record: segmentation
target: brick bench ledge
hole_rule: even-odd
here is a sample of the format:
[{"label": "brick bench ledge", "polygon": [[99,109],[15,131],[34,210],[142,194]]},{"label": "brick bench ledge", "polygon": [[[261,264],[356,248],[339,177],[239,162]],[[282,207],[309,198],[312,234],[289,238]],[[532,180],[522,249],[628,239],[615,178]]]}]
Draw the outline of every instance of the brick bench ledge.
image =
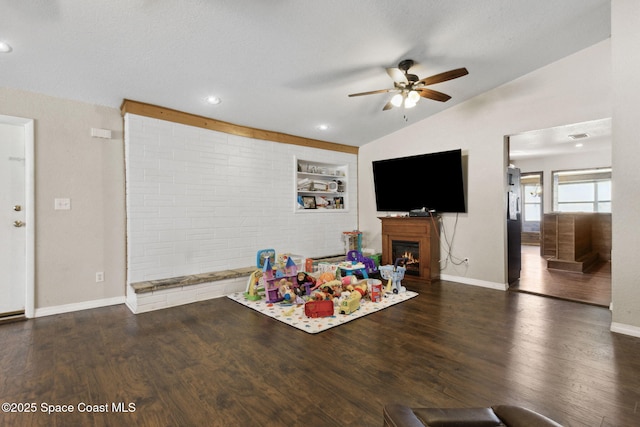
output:
[{"label": "brick bench ledge", "polygon": [[250,276],[256,269],[256,267],[247,267],[243,268],[233,269],[219,271],[182,276],[170,278],[137,282],[130,284],[136,294],[141,293],[146,293],[159,290],[192,285],[203,283]]}]

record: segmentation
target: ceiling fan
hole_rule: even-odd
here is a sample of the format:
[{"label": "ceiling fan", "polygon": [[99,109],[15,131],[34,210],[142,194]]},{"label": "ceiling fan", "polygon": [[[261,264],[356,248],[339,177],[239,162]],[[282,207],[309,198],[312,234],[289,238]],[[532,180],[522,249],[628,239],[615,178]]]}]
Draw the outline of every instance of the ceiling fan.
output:
[{"label": "ceiling fan", "polygon": [[409,58],[400,62],[397,68],[386,68],[388,75],[394,80],[394,88],[377,90],[347,95],[350,97],[392,92],[396,93],[384,107],[383,111],[404,105],[405,108],[411,108],[415,106],[421,97],[443,102],[448,101],[452,96],[427,88],[427,86],[458,78],[468,74],[467,68],[458,68],[421,79],[417,75],[408,73],[408,70],[414,65],[414,61]]}]

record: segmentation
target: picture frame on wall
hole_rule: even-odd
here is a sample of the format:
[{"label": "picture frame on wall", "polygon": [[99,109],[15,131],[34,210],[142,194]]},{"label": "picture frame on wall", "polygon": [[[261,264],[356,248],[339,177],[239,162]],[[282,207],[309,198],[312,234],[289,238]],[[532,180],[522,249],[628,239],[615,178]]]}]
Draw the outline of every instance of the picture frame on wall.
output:
[{"label": "picture frame on wall", "polygon": [[303,196],[302,199],[303,201],[303,205],[305,209],[316,209],[316,206],[315,197],[311,196]]}]

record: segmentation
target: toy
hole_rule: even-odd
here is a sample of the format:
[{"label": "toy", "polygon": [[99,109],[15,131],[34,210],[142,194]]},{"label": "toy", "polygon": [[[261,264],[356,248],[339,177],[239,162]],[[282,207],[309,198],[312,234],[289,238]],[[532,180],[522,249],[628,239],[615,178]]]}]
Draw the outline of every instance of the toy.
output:
[{"label": "toy", "polygon": [[334,290],[335,282],[337,282],[339,286],[340,282],[336,280],[337,281],[327,282],[319,286],[317,290],[312,293],[312,298],[316,300],[333,300],[334,296]]},{"label": "toy", "polygon": [[339,313],[344,314],[350,314],[359,309],[360,307],[360,301],[362,297],[361,293],[357,291],[349,292],[351,291],[344,291],[339,301]]},{"label": "toy", "polygon": [[333,300],[332,295],[329,294],[322,291],[314,291],[311,295],[312,300],[318,301]]},{"label": "toy", "polygon": [[341,281],[336,279],[328,282],[326,282],[319,286],[319,290],[327,295],[331,299],[336,298],[340,296],[343,288]]},{"label": "toy", "polygon": [[[264,283],[262,282],[263,274],[262,270],[255,270],[250,276],[247,284],[247,288],[244,294],[244,297],[249,300],[256,301],[261,299],[263,297],[258,293],[262,289],[264,292]],[[260,288],[260,284],[262,287]]]},{"label": "toy", "polygon": [[359,262],[353,261],[346,261],[339,264],[339,269],[344,272],[347,276],[357,273],[361,274],[364,278],[368,278],[367,270],[364,264]]},{"label": "toy", "polygon": [[286,317],[291,316],[295,310],[296,307],[294,306],[289,309],[283,312],[282,315]]},{"label": "toy", "polygon": [[330,272],[324,272],[319,275],[316,281],[316,288],[323,284],[323,283],[331,281],[336,279],[336,275],[334,273]]},{"label": "toy", "polygon": [[263,274],[265,286],[265,295],[268,303],[280,302],[284,299],[280,294],[280,283],[282,279],[291,283],[291,288],[294,289],[298,287],[297,276],[297,267],[291,258],[288,258],[285,266],[280,269],[274,269],[269,258],[267,258],[264,264],[263,270]]},{"label": "toy", "polygon": [[349,261],[361,263],[363,264],[368,274],[372,274],[376,272],[377,268],[375,262],[372,258],[365,257],[360,251],[356,250],[350,250],[347,254],[346,259]]},{"label": "toy", "polygon": [[307,296],[311,295],[311,290],[315,287],[316,283],[316,279],[312,276],[304,272],[297,272],[297,278],[298,288],[296,289],[298,296],[302,297],[303,296]]},{"label": "toy", "polygon": [[352,231],[347,231],[343,232],[343,239],[345,243],[345,249],[346,249],[345,253],[347,253],[351,250],[361,251],[362,245],[362,233],[357,230]]},{"label": "toy", "polygon": [[355,285],[351,285],[347,287],[348,290],[359,293],[361,297],[363,297],[367,295],[368,289],[366,280]]},{"label": "toy", "polygon": [[323,286],[329,286],[332,290],[334,297],[336,298],[340,297],[341,294],[343,290],[343,285],[344,287],[342,280],[340,280],[336,279],[329,282],[324,283]]},{"label": "toy", "polygon": [[393,265],[382,266],[379,268],[382,278],[389,281],[388,282],[384,292],[390,293],[392,292],[395,294],[406,291],[405,287],[400,284],[404,276],[406,269],[403,265],[407,260],[407,258],[398,258]]},{"label": "toy", "polygon": [[314,277],[305,272],[298,272],[297,275],[297,280],[299,284],[303,283],[307,283],[307,282],[315,284],[316,280]]},{"label": "toy", "polygon": [[270,260],[271,264],[274,264],[275,260],[276,253],[274,249],[262,249],[257,252],[256,261],[257,268],[261,269],[263,268],[266,261],[268,259]]},{"label": "toy", "polygon": [[322,301],[310,301],[306,302],[304,307],[305,311],[305,316],[313,318],[334,316],[334,305],[333,301],[327,300]]},{"label": "toy", "polygon": [[356,276],[352,275],[349,275],[341,278],[341,282],[343,286],[354,285],[358,282],[358,280]]},{"label": "toy", "polygon": [[368,292],[371,302],[380,302],[382,298],[382,282],[377,279],[367,279]]},{"label": "toy", "polygon": [[278,284],[279,285],[278,292],[279,296],[283,302],[290,303],[296,303],[299,297],[295,294],[293,283],[283,278]]}]

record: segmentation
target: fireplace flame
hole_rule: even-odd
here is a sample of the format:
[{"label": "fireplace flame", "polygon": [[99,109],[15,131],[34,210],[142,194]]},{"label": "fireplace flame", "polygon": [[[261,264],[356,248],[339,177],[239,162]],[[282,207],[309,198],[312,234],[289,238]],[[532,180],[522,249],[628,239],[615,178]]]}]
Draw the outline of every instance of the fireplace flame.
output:
[{"label": "fireplace flame", "polygon": [[414,254],[406,250],[402,256],[402,257],[407,259],[406,265],[407,264],[415,264],[419,263],[419,259],[414,258]]}]

